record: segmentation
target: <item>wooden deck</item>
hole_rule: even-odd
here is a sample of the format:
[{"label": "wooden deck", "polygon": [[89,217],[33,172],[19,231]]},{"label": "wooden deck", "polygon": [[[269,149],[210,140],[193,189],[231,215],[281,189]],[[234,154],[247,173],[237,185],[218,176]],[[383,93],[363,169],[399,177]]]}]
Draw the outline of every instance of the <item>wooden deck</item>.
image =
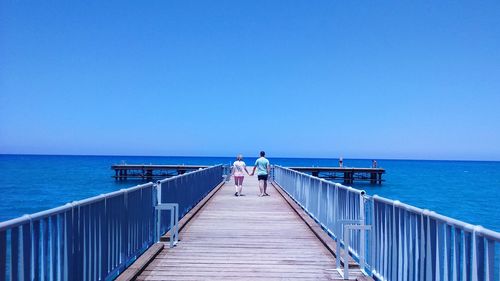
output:
[{"label": "wooden deck", "polygon": [[[235,197],[233,182],[226,183],[185,227],[181,232],[179,245],[172,249],[164,248],[139,276],[137,280],[342,280],[335,268],[335,258],[327,249],[272,185],[268,187],[269,197],[258,197],[258,185],[256,176],[245,178],[243,193],[247,196]],[[359,269],[352,269],[351,280],[362,275]]]}]

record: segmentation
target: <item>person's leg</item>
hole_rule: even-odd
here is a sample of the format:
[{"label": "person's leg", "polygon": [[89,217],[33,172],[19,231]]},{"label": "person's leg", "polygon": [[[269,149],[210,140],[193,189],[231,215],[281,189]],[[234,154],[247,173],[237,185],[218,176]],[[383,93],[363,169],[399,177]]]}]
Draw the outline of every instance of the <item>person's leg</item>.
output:
[{"label": "person's leg", "polygon": [[242,193],[241,195],[242,190],[242,186],[244,178],[245,177],[241,177],[239,182],[238,189],[238,195],[240,195],[241,197]]},{"label": "person's leg", "polygon": [[239,179],[238,178],[240,177],[234,176],[233,175],[235,187],[235,194],[233,195],[237,196],[238,194],[238,181]]},{"label": "person's leg", "polygon": [[259,180],[259,186],[260,192],[259,196],[264,196],[264,180],[260,179]]},{"label": "person's leg", "polygon": [[269,196],[269,194],[267,192],[267,180],[262,181],[264,182],[263,187],[263,194],[267,196]]}]

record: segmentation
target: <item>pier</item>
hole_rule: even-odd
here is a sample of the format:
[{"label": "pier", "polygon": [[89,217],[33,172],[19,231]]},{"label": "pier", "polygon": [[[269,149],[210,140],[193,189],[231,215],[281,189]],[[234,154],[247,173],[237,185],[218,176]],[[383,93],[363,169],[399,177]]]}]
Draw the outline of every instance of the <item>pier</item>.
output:
[{"label": "pier", "polygon": [[500,275],[500,233],[376,195],[367,195],[364,191],[316,177],[281,166],[273,166],[268,188],[269,197],[258,197],[257,177],[245,177],[243,197],[235,197],[233,182],[228,180],[229,166],[217,165],[74,202],[52,209],[0,223],[0,280],[73,280],[78,281],[111,280],[324,280],[497,280]]},{"label": "pier", "polygon": [[382,176],[385,172],[385,169],[381,168],[367,168],[345,167],[289,167],[290,169],[302,172],[311,174],[313,176],[326,179],[335,181],[340,180],[346,184],[352,184],[356,181],[368,181],[372,184],[381,184],[383,181]]},{"label": "pier", "polygon": [[113,177],[117,180],[138,179],[150,181],[156,179],[160,179],[167,178],[183,174],[187,172],[207,168],[207,165],[161,165],[127,164],[116,164],[111,166],[111,169],[115,171],[115,175]]}]

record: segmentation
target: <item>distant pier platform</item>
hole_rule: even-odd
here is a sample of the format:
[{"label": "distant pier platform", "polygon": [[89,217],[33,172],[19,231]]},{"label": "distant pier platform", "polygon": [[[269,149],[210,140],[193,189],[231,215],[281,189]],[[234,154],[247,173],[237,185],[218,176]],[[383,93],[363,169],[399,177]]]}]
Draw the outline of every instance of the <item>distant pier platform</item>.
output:
[{"label": "distant pier platform", "polygon": [[305,173],[311,174],[313,176],[330,180],[336,181],[341,180],[347,184],[351,184],[355,181],[368,181],[372,184],[380,184],[384,181],[381,176],[385,173],[385,169],[381,168],[367,168],[345,167],[289,167],[290,169]]},{"label": "distant pier platform", "polygon": [[116,164],[111,166],[111,169],[115,171],[115,175],[112,177],[118,180],[137,179],[146,180],[150,181],[154,179],[161,179],[181,175],[187,172],[203,169],[209,167],[206,165],[151,165],[129,164]]},{"label": "distant pier platform", "polygon": [[[115,175],[113,177],[117,180],[137,179],[150,181],[156,179],[161,179],[183,174],[187,172],[203,169],[209,167],[206,165],[149,165],[127,164],[117,164],[111,166],[111,169],[115,171]],[[385,173],[385,169],[381,168],[367,168],[345,167],[288,167],[291,169],[301,172],[307,173],[317,177],[335,181],[341,181],[346,184],[351,184],[357,181],[368,181],[372,184],[380,184],[384,181],[381,176]]]}]

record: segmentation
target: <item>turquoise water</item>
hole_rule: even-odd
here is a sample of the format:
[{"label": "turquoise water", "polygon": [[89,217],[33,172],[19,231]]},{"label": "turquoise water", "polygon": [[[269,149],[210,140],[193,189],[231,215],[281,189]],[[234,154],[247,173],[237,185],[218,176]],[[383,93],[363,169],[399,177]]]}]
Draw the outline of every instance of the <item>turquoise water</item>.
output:
[{"label": "turquoise water", "polygon": [[[135,185],[141,182],[137,181],[118,182],[112,179],[113,171],[109,168],[112,164],[124,162],[131,164],[215,164],[232,162],[234,158],[220,157],[147,157],[125,156],[51,156],[29,155],[0,155],[0,221],[51,208],[73,201]],[[378,165],[386,169],[385,182],[381,185],[372,185],[364,183],[356,183],[353,187],[365,189],[370,195],[376,194],[430,210],[474,224],[478,224],[500,232],[500,211],[498,210],[500,198],[500,162],[388,160],[377,159]],[[272,164],[287,166],[337,166],[338,159],[269,158]],[[369,167],[372,160],[344,159],[344,166],[361,167]],[[246,158],[247,164],[253,164],[256,158]]]}]

